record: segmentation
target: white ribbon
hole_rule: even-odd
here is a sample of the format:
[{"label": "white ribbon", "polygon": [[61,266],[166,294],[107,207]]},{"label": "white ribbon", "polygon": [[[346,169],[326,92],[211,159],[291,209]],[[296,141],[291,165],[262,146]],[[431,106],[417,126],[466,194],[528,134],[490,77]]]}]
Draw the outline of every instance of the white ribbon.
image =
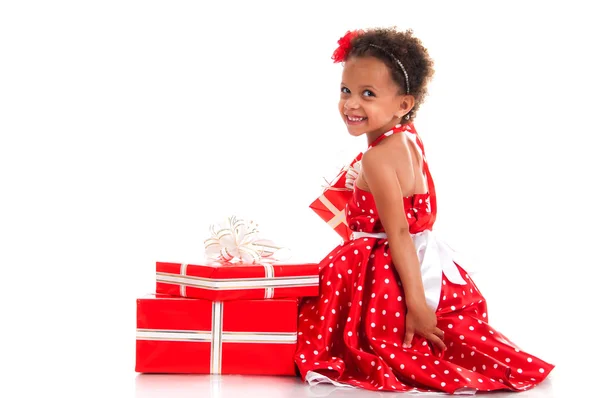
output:
[{"label": "white ribbon", "polygon": [[[181,274],[184,278],[186,276],[187,268],[188,264],[186,263],[182,263],[180,266],[180,276]],[[180,286],[180,295],[183,297],[187,297],[186,285],[182,283]]]},{"label": "white ribbon", "polygon": [[[329,190],[334,191],[352,191],[354,186],[354,182],[358,176],[361,169],[361,160],[355,160],[363,155],[361,153],[355,157],[355,158],[352,162],[344,164],[344,165],[339,172],[331,182],[324,177],[325,183],[322,187],[323,193]],[[344,177],[344,187],[335,187],[334,185],[338,183]]]},{"label": "white ribbon", "polygon": [[350,190],[354,190],[354,185],[360,173],[361,169],[361,162],[360,160],[356,162],[351,166],[348,168],[345,178],[345,187]]},{"label": "white ribbon", "polygon": [[210,370],[210,374],[221,374],[222,356],[223,328],[223,303],[216,301],[212,303],[212,314],[211,337],[211,347]]},{"label": "white ribbon", "polygon": [[442,272],[451,283],[461,285],[466,285],[466,281],[462,277],[454,261],[455,253],[453,249],[444,242],[438,239],[432,230],[426,230],[412,235],[413,240],[421,266],[421,272],[427,303],[434,311],[438,308],[442,285]]},{"label": "white ribbon", "polygon": [[[456,256],[456,252],[444,242],[438,239],[434,232],[430,230],[427,230],[411,235],[419,260],[427,305],[435,311],[439,305],[442,283],[442,273],[452,283],[460,285],[466,285],[466,281],[462,277],[454,261]],[[363,237],[382,239],[387,239],[387,235],[384,233],[353,232],[352,239],[357,239]]]},{"label": "white ribbon", "polygon": [[272,241],[259,237],[258,225],[252,221],[247,222],[232,215],[223,225],[214,224],[209,227],[210,237],[204,241],[206,255],[208,259],[224,262],[239,262],[252,264],[262,262],[265,260],[280,261],[290,257],[289,249],[275,245]]}]

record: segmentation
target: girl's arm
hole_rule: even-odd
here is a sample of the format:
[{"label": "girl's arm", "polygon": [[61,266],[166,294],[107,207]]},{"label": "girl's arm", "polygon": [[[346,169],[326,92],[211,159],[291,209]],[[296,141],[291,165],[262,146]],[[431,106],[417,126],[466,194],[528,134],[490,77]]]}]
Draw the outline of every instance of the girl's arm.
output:
[{"label": "girl's arm", "polygon": [[374,198],[378,213],[387,236],[393,263],[402,283],[408,310],[407,319],[407,329],[405,335],[405,344],[410,346],[414,332],[430,340],[440,348],[446,349],[441,339],[444,333],[436,327],[437,321],[435,314],[426,304],[425,294],[421,274],[419,261],[410,232],[404,209],[403,193],[396,174],[396,166],[398,153],[389,151],[382,147],[374,147],[365,153],[362,160],[363,177]]}]

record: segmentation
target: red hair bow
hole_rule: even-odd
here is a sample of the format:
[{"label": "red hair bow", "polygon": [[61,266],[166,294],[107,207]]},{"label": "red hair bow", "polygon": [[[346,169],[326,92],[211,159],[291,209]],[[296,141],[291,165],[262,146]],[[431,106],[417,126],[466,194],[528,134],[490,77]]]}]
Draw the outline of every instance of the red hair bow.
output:
[{"label": "red hair bow", "polygon": [[338,48],[334,52],[332,56],[334,63],[343,62],[348,54],[352,47],[350,42],[356,37],[364,32],[361,30],[355,30],[353,31],[349,31],[342,37],[338,41]]}]

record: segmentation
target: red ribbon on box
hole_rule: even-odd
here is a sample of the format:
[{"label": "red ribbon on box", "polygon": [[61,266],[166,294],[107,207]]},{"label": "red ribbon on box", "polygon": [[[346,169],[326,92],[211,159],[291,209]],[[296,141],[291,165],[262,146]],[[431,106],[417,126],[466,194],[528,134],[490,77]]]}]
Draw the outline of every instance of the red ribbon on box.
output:
[{"label": "red ribbon on box", "polygon": [[351,200],[353,191],[346,186],[346,179],[349,169],[362,159],[362,153],[360,153],[352,162],[341,170],[331,183],[326,186],[322,194],[310,204],[310,208],[329,225],[346,241],[350,240],[350,237],[353,231],[349,228],[346,218],[346,205]]},{"label": "red ribbon on box", "polygon": [[297,299],[259,300],[243,300],[223,302],[212,302],[207,300],[180,298],[159,294],[137,300],[136,373],[170,373],[295,375],[294,355],[297,341]]}]

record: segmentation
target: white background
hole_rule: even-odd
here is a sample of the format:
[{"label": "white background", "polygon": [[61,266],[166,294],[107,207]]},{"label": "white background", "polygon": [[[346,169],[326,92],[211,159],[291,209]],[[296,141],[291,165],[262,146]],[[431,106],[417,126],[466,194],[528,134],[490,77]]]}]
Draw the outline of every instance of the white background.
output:
[{"label": "white background", "polygon": [[366,140],[349,136],[336,110],[341,67],[329,59],[339,37],[350,29],[395,25],[400,29],[412,28],[434,58],[436,71],[429,96],[414,122],[424,141],[439,197],[438,230],[447,240],[472,257],[479,273],[474,276],[489,301],[490,323],[528,351],[558,366],[548,396],[587,389],[590,371],[597,368],[597,278],[598,214],[597,169],[599,63],[596,57],[598,30],[596,16],[585,2],[477,2],[353,1],[285,2],[107,1],[0,2],[0,261],[2,271],[0,391],[17,385],[20,396],[57,392],[63,396],[117,394],[140,397],[170,388],[168,384],[142,388],[134,373],[135,339],[135,298],[153,291],[155,261],[202,262],[208,226],[234,213],[260,223],[264,236],[292,249],[298,258],[316,263],[339,242],[337,235],[307,207],[319,194],[324,177],[332,178],[343,164],[365,148]]}]

